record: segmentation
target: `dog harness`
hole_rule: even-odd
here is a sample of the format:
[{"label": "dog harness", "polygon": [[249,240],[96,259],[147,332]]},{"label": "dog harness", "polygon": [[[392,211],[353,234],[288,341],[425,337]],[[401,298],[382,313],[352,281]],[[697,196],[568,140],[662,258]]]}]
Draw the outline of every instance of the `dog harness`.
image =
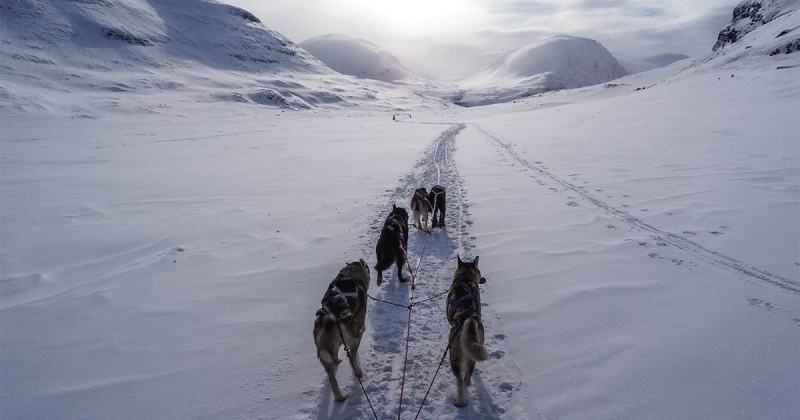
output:
[{"label": "dog harness", "polygon": [[[462,308],[467,311],[467,315],[464,319],[476,314],[480,317],[480,307],[476,296],[469,285],[465,282],[462,282],[455,287],[462,287],[466,290],[466,294],[461,295],[458,299],[448,299],[448,305],[452,305],[455,310]],[[458,325],[460,322],[455,319],[450,320],[450,324],[454,326]],[[467,302],[472,302],[472,307],[477,308],[476,310],[471,309],[467,304]]]},{"label": "dog harness", "polygon": [[415,192],[414,195],[414,197],[420,200],[425,200],[423,201],[427,202],[429,207],[433,207],[430,202],[427,196],[419,192]]},{"label": "dog harness", "polygon": [[[332,289],[335,293],[345,298],[348,304],[348,306],[351,306],[351,300],[349,299],[357,299],[359,294],[357,289],[354,290],[350,292],[344,292],[339,289],[338,286],[334,286]],[[352,303],[354,304],[352,306],[354,306],[357,301]]]},{"label": "dog harness", "polygon": [[[327,300],[329,301],[333,299],[337,296],[342,297],[345,301],[349,310],[356,307],[358,300],[359,292],[358,288],[350,292],[344,292],[335,285],[331,290],[334,294]],[[336,315],[330,308],[327,304],[323,304],[321,309],[327,313],[330,314]]]}]

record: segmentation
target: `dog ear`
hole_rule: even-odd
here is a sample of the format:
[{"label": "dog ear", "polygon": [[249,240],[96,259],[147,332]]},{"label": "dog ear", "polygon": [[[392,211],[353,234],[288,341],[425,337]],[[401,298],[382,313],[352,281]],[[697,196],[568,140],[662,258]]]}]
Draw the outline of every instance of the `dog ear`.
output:
[{"label": "dog ear", "polygon": [[363,259],[363,258],[359,260],[360,264],[361,264],[362,268],[366,268],[367,266],[367,265]]},{"label": "dog ear", "polygon": [[397,209],[396,204],[393,204],[393,211]]},{"label": "dog ear", "polygon": [[457,254],[458,265],[459,267],[463,265],[463,263],[461,259],[460,260],[460,255]]},{"label": "dog ear", "polygon": [[479,281],[479,284],[484,284],[486,283],[486,279],[483,277],[481,277]]},{"label": "dog ear", "polygon": [[477,255],[474,259],[473,264],[476,269],[478,268],[478,262],[479,258]]}]

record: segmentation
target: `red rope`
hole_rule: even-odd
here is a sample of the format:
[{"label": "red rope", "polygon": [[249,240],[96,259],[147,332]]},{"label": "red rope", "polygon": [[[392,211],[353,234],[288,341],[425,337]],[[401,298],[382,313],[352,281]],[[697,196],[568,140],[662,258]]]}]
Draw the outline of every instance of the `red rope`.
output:
[{"label": "red rope", "polygon": [[[428,234],[422,251],[419,258],[417,269],[415,272],[411,272],[409,263],[409,270],[412,276],[412,282],[411,289],[412,291],[410,301],[412,305],[408,309],[409,313],[408,318],[407,336],[403,372],[401,386],[401,392],[398,411],[398,420],[399,420],[402,412],[402,407],[404,391],[405,378],[407,365],[410,336],[411,314],[413,303],[413,292],[415,288],[416,275],[418,274],[427,244],[430,234]],[[408,259],[406,256],[407,263],[408,265]]]}]

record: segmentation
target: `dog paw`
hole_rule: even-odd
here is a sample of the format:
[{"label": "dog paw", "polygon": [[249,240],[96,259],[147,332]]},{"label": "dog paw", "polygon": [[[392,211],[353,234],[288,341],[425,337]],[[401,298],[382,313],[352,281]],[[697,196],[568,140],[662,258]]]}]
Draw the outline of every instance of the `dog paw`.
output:
[{"label": "dog paw", "polygon": [[408,281],[408,279],[404,277],[400,277],[398,278],[399,282],[404,283]]},{"label": "dog paw", "polygon": [[342,402],[346,400],[348,396],[347,393],[343,392],[342,391],[341,395],[335,396],[335,401],[338,402]]},{"label": "dog paw", "polygon": [[467,405],[467,401],[465,400],[463,400],[455,399],[453,403],[455,405],[453,406],[460,407],[458,408],[464,407]]},{"label": "dog paw", "polygon": [[361,370],[357,370],[359,371],[355,372],[355,376],[359,379],[362,379],[363,377],[363,372]]},{"label": "dog paw", "polygon": [[337,361],[336,359],[335,364],[339,364],[343,361],[342,360],[341,358],[337,358]]}]

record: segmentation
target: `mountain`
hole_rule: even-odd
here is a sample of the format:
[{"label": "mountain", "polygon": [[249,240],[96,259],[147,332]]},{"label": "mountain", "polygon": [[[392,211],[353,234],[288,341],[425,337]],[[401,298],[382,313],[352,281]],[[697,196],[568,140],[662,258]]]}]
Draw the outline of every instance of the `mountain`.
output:
[{"label": "mountain", "polygon": [[667,66],[675,62],[683,60],[689,58],[688,56],[682,54],[670,53],[665,53],[652,56],[647,58],[646,61],[650,62],[660,67]]},{"label": "mountain", "polygon": [[460,103],[466,106],[483,105],[510,101],[514,99],[548,91],[575,88],[607,82],[628,74],[613,56],[599,43],[591,39],[562,35],[547,38],[537,43],[524,47],[493,60],[476,73],[458,82],[467,92]]},{"label": "mountain", "polygon": [[671,53],[655,55],[647,58],[638,58],[618,53],[614,53],[613,56],[628,73],[633,74],[655,69],[669,65],[675,62],[689,58],[688,56],[681,54],[675,54]]},{"label": "mountain", "polygon": [[[342,76],[281,34],[271,29],[246,10],[209,0],[3,0],[0,4],[0,58],[3,65],[3,84],[0,88],[0,107],[24,112],[39,111],[72,115],[95,115],[110,111],[134,108],[143,113],[158,113],[177,102],[243,103],[290,109],[306,109],[319,106],[352,107],[369,104],[392,109],[410,105],[451,103],[457,89],[453,88],[441,98],[432,87],[418,83],[400,87]],[[401,66],[394,66],[390,74],[400,74]]]},{"label": "mountain", "polygon": [[299,43],[301,47],[332,69],[342,74],[349,75],[364,79],[370,79],[388,82],[392,82],[409,77],[412,73],[402,65],[398,59],[386,50],[368,41],[361,39],[356,39],[336,34],[329,34],[308,39]]},{"label": "mountain", "polygon": [[268,28],[256,17],[243,9],[211,1],[181,0],[91,0],[57,1],[27,0],[5,2],[2,15],[3,53],[10,53],[13,60],[98,69],[116,64],[154,68],[170,66],[184,67],[198,64],[225,70],[263,72],[286,68],[305,73],[329,74],[330,70],[282,35]]},{"label": "mountain", "polygon": [[490,60],[495,58],[500,54],[491,52],[474,47],[460,45],[446,44],[435,46],[429,49],[421,56],[417,60],[424,68],[429,70],[424,76],[430,79],[446,81],[454,81],[462,79],[476,72]]},{"label": "mountain", "polygon": [[[720,31],[717,42],[711,50],[716,51],[728,45],[735,43],[752,31],[798,9],[798,0],[745,0],[734,8],[732,22]],[[791,52],[800,50],[800,43],[796,38],[786,43],[782,50],[785,54],[787,49]],[[783,36],[798,28],[787,28],[786,33],[778,36]]]}]

